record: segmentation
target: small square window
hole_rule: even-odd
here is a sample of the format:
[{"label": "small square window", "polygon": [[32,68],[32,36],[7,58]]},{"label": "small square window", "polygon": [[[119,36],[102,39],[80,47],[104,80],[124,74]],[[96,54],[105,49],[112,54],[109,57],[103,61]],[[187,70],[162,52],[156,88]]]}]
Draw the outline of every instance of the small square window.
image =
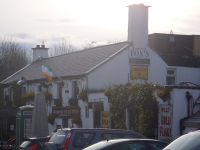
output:
[{"label": "small square window", "polygon": [[167,69],[166,81],[166,85],[176,85],[176,69]]}]

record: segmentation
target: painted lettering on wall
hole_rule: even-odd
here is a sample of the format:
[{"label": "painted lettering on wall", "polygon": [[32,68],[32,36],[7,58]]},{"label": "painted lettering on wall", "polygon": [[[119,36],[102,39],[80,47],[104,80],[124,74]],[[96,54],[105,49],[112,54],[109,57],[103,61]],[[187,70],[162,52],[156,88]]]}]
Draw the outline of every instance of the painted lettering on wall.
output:
[{"label": "painted lettering on wall", "polygon": [[109,111],[101,111],[101,128],[109,128]]},{"label": "painted lettering on wall", "polygon": [[159,136],[158,134],[158,139],[163,141],[170,142],[172,141],[172,124],[173,110],[173,106],[162,104],[160,104],[159,107],[159,113],[158,130]]},{"label": "painted lettering on wall", "polygon": [[149,58],[150,56],[150,51],[145,48],[133,48],[130,52],[131,57],[134,58]]},{"label": "painted lettering on wall", "polygon": [[133,66],[135,65],[131,66],[131,75],[130,77],[133,81],[133,79],[146,79],[144,80],[148,79],[148,66]]}]

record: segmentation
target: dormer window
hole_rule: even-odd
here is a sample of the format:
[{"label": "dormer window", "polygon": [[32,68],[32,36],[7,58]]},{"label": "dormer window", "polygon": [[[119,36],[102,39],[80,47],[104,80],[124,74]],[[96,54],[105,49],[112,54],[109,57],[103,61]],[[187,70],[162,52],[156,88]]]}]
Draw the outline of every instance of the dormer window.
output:
[{"label": "dormer window", "polygon": [[166,81],[166,85],[175,85],[176,81],[176,69],[167,69]]}]

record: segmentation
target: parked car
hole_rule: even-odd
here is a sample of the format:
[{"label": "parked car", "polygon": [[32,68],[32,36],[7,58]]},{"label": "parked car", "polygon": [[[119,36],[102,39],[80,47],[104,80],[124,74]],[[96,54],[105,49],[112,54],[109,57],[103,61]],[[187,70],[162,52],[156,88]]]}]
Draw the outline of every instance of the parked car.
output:
[{"label": "parked car", "polygon": [[166,147],[165,146],[164,150],[200,150],[200,130],[195,131],[191,132],[190,132],[186,134],[181,136],[175,140]]},{"label": "parked car", "polygon": [[24,139],[23,143],[18,147],[17,146],[16,150],[42,150],[43,146],[48,138],[48,136],[46,137],[36,137]]},{"label": "parked car", "polygon": [[47,143],[45,143],[44,149],[47,150],[53,150],[54,148],[58,150],[73,150],[82,149],[90,145],[98,142],[104,140],[114,139],[123,138],[133,138],[138,139],[138,138],[142,139],[146,139],[147,138],[137,132],[125,130],[104,129],[95,129],[69,128],[64,128],[62,129],[58,129],[56,133],[53,134]]},{"label": "parked car", "polygon": [[112,140],[102,141],[92,145],[82,150],[162,150],[168,143],[156,140],[148,139],[115,139],[117,140]]}]

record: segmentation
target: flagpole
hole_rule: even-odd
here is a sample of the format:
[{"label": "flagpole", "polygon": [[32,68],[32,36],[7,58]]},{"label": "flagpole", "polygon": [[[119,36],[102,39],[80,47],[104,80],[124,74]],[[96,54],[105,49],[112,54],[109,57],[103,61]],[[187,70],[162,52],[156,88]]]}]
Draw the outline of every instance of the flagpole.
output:
[{"label": "flagpole", "polygon": [[[54,74],[62,81],[66,84],[67,88],[68,86],[68,85],[59,75],[52,71],[54,70],[49,67]],[[42,61],[44,61],[42,57],[40,56],[37,57]],[[49,66],[48,63],[47,65]],[[45,63],[46,63],[46,62],[45,61]]]}]

